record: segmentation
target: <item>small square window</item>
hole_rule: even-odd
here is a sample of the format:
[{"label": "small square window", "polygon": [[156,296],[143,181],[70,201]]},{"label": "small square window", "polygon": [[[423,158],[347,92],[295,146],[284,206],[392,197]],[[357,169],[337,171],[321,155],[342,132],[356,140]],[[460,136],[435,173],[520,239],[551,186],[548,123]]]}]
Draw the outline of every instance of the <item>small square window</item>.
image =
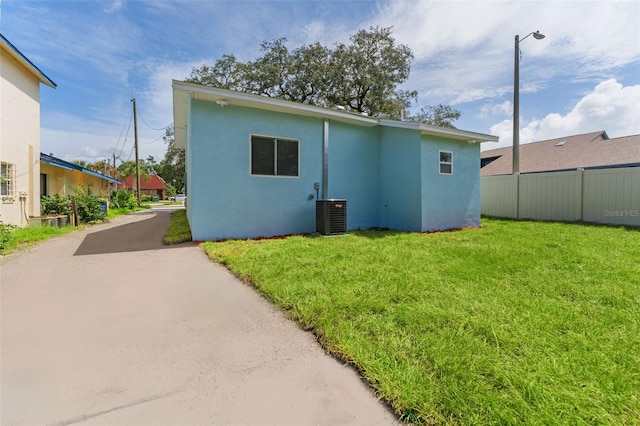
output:
[{"label": "small square window", "polygon": [[453,153],[449,151],[439,151],[439,174],[451,175],[453,171]]}]

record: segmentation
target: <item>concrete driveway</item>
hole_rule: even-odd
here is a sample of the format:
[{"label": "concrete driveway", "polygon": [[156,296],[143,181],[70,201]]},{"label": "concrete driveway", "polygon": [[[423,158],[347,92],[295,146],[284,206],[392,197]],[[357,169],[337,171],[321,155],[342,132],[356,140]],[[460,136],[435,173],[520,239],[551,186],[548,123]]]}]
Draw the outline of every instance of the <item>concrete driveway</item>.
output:
[{"label": "concrete driveway", "polygon": [[398,422],[370,392],[354,371],[324,354],[310,333],[303,332],[256,292],[233,277],[224,268],[209,261],[196,245],[163,246],[161,241],[170,219],[170,211],[149,211],[118,218],[112,222],[51,240],[22,253],[3,259],[0,271],[1,287],[1,319],[0,421],[1,425],[68,425],[77,424],[142,425],[265,424],[292,425],[393,424]]}]

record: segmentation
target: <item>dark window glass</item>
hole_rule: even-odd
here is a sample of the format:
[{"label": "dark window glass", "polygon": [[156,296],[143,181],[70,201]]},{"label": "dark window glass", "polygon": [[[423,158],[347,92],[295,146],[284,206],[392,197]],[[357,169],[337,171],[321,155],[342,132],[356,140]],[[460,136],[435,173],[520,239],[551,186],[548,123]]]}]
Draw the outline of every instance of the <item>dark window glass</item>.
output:
[{"label": "dark window glass", "polygon": [[40,174],[40,195],[43,196],[48,196],[47,187],[47,175],[45,174]]},{"label": "dark window glass", "polygon": [[275,147],[274,140],[272,139],[256,137],[252,137],[251,144],[251,174],[258,175],[275,175],[275,170],[274,157]]},{"label": "dark window glass", "polygon": [[298,176],[298,141],[282,140],[277,140],[277,174],[283,176]]},{"label": "dark window glass", "polygon": [[441,164],[440,167],[440,173],[443,174],[451,174],[452,172],[452,165],[450,164]]},{"label": "dark window glass", "polygon": [[450,152],[440,152],[440,162],[452,163],[452,153]]},{"label": "dark window glass", "polygon": [[251,175],[257,175],[280,176],[299,176],[299,169],[298,165],[299,157],[298,147],[299,145],[298,141],[293,140],[277,139],[254,136],[251,137]]}]

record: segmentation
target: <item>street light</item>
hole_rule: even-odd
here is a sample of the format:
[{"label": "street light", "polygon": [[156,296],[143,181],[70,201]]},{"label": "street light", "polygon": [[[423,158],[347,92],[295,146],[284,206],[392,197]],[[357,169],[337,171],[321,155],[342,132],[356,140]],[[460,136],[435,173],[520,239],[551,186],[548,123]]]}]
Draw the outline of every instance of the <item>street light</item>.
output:
[{"label": "street light", "polygon": [[512,155],[513,157],[512,174],[519,173],[519,96],[519,70],[520,54],[519,43],[532,35],[537,41],[546,37],[538,31],[530,33],[521,39],[519,39],[519,35],[515,35],[515,49],[514,72],[514,98],[513,126],[513,151]]}]

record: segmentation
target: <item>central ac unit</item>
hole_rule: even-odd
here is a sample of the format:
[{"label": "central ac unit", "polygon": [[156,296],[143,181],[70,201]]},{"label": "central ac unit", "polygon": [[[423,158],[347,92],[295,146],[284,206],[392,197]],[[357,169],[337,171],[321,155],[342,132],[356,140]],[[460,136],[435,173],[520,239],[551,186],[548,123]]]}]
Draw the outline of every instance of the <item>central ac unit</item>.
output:
[{"label": "central ac unit", "polygon": [[316,232],[317,232],[323,235],[337,235],[346,233],[347,227],[347,204],[346,200],[340,199],[325,199],[316,201]]}]

